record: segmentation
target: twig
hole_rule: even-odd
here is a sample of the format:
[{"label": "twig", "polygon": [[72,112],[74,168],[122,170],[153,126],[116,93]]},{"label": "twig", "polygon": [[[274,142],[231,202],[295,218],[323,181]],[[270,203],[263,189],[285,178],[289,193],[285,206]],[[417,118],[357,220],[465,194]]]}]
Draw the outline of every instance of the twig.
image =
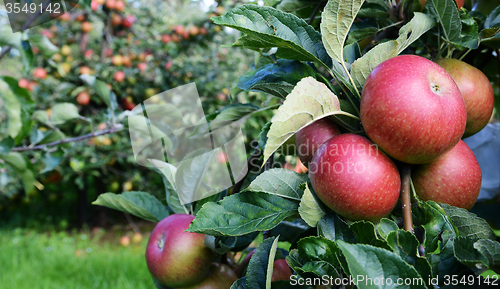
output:
[{"label": "twig", "polygon": [[125,213],[124,211],[124,214],[129,224],[134,231],[136,233],[140,233],[140,229],[138,227],[132,219],[129,213]]},{"label": "twig", "polygon": [[12,148],[11,151],[15,152],[19,152],[39,150],[45,150],[46,148],[66,143],[82,141],[83,140],[99,136],[113,133],[117,132],[123,129],[123,125],[121,124],[117,124],[115,125],[102,131],[90,133],[82,136],[72,138],[62,139],[61,140],[42,145],[39,145],[31,147],[20,147]]},{"label": "twig", "polygon": [[311,25],[316,15],[319,10],[320,7],[323,2],[324,1],[320,1],[315,8],[315,9],[312,14],[309,20],[308,21],[308,25]]},{"label": "twig", "polygon": [[413,223],[412,219],[411,200],[411,191],[410,187],[411,181],[411,168],[406,164],[401,170],[402,179],[401,186],[401,200],[403,215],[404,229],[413,233]]}]

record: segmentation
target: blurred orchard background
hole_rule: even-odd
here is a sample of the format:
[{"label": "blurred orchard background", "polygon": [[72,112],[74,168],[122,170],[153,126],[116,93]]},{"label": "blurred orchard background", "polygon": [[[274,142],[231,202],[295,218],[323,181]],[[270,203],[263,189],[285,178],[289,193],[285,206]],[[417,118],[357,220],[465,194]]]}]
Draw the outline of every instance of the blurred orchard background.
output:
[{"label": "blurred orchard background", "polygon": [[[241,76],[250,71],[256,57],[251,51],[225,46],[238,40],[239,32],[213,24],[210,17],[222,14],[232,7],[254,1],[130,0],[81,0],[78,6],[56,19],[25,31],[12,34],[4,5],[0,0],[0,77],[1,83],[0,116],[0,283],[5,288],[154,288],[145,264],[144,253],[148,235],[154,224],[142,222],[129,215],[90,204],[104,192],[146,191],[164,200],[164,185],[159,174],[136,163],[132,152],[128,131],[115,125],[126,119],[127,111],[148,98],[174,87],[195,82],[207,116],[228,105],[235,96],[241,103],[266,101],[264,94],[232,91]],[[269,112],[263,112],[267,117],[252,116],[243,126],[248,140],[257,139],[261,128],[267,121]],[[44,145],[73,138],[82,138],[55,146]],[[17,149],[31,144],[25,151]],[[13,94],[24,96],[13,100]]]}]

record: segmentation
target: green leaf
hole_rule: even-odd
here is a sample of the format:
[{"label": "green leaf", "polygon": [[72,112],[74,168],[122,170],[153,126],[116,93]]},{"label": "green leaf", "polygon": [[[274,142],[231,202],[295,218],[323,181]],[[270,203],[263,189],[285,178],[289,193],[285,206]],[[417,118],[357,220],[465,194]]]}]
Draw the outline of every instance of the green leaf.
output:
[{"label": "green leaf", "polygon": [[432,277],[432,273],[430,265],[426,259],[422,257],[420,257],[418,251],[419,243],[417,239],[413,233],[399,229],[389,232],[387,239],[389,245],[396,254],[400,257],[407,263],[414,267],[423,278],[428,283],[429,278]]},{"label": "green leaf", "polygon": [[323,83],[316,81],[313,77],[308,77],[303,79],[296,85],[291,94],[288,95],[284,103],[278,110],[272,120],[271,128],[267,134],[268,138],[264,152],[264,162],[284,143],[302,128],[319,119],[330,115],[339,114],[348,114],[340,110],[340,104],[338,98]]},{"label": "green leaf", "polygon": [[325,212],[321,208],[317,202],[306,184],[306,188],[302,197],[298,211],[301,217],[308,225],[312,227],[316,227],[319,221],[325,216]]},{"label": "green leaf", "polygon": [[332,59],[342,63],[347,62],[344,58],[344,51],[343,49],[349,32],[359,10],[364,2],[364,0],[339,0],[335,1],[328,1],[322,13],[322,19],[320,29],[321,27],[322,39],[326,50]]},{"label": "green leaf", "polygon": [[322,237],[307,237],[298,241],[296,249],[292,250],[286,258],[287,262],[295,272],[301,275],[305,273],[312,273],[320,277],[325,276],[329,276],[335,278],[339,276],[341,271],[339,259],[341,254],[339,249],[334,242]]},{"label": "green leaf", "polygon": [[16,96],[10,88],[8,84],[0,78],[0,97],[3,98],[4,107],[7,112],[8,116],[8,132],[11,137],[15,138],[21,130],[22,126],[21,111],[21,105],[18,100]]},{"label": "green leaf", "polygon": [[218,237],[207,235],[205,238],[205,245],[216,253],[221,255],[229,251],[239,251],[243,249],[248,247],[255,239],[258,236],[259,232],[253,232],[253,233],[245,235],[233,237],[224,237],[218,236]]},{"label": "green leaf", "polygon": [[169,215],[169,213],[165,206],[157,199],[153,196],[144,192],[125,192],[119,195],[112,193],[106,193],[99,195],[98,199],[91,204],[103,206],[131,214],[148,221],[156,222],[160,221]]},{"label": "green leaf", "polygon": [[476,242],[476,239],[469,237],[456,237],[454,244],[454,253],[456,258],[463,264],[469,267],[480,269],[485,269],[488,265],[488,261],[474,246]]},{"label": "green leaf", "polygon": [[13,148],[15,143],[13,138],[9,136],[6,137],[0,141],[0,154],[8,154],[12,148]]},{"label": "green leaf", "polygon": [[189,212],[187,210],[181,203],[178,196],[175,181],[175,177],[177,170],[177,168],[169,163],[157,160],[151,160],[152,165],[154,170],[161,175],[164,185],[166,197],[166,201],[169,208],[175,213],[185,213]]},{"label": "green leaf", "polygon": [[54,152],[46,152],[42,158],[43,159],[41,159],[44,165],[44,168],[39,172],[40,174],[52,171],[53,170],[60,164],[64,157],[64,150],[63,152],[61,148],[59,148]]},{"label": "green leaf", "polygon": [[63,124],[68,121],[73,119],[80,118],[80,116],[78,112],[78,108],[74,104],[70,103],[58,103],[52,107],[52,112],[50,118],[50,122],[55,125],[59,125]]},{"label": "green leaf", "polygon": [[58,47],[51,43],[49,39],[44,35],[38,34],[30,34],[29,39],[30,42],[40,50],[40,52],[45,58],[50,59],[53,55],[59,51]]},{"label": "green leaf", "polygon": [[[259,110],[260,108],[254,104],[248,103],[235,103],[229,105],[225,107],[219,111],[214,119],[210,121],[210,129],[213,133],[213,131],[219,128],[223,128],[232,123],[239,120],[242,120],[248,117],[253,113]],[[206,125],[202,127],[207,127]]]},{"label": "green leaf", "polygon": [[248,91],[260,91],[283,98],[285,98],[292,91],[294,86],[303,78],[309,76],[315,76],[316,72],[308,65],[298,61],[294,60],[278,59],[276,63],[271,63],[250,72],[241,77],[239,83],[237,84],[239,88]]},{"label": "green leaf", "polygon": [[441,234],[446,231],[450,232],[452,234],[456,234],[456,229],[451,221],[443,209],[439,205],[432,201],[428,201],[426,202],[419,202],[419,207],[413,211],[422,224],[422,226],[425,230],[424,246],[427,252],[434,252],[438,247],[438,242],[441,237]]},{"label": "green leaf", "polygon": [[293,200],[300,201],[304,192],[299,186],[307,181],[308,177],[306,174],[300,174],[290,170],[277,168],[266,171],[258,176],[251,183],[244,191],[262,192]]},{"label": "green leaf", "polygon": [[347,223],[343,220],[335,213],[331,212],[325,216],[319,221],[318,226],[318,235],[326,238],[333,241],[342,240],[351,243],[355,241],[355,236],[353,232],[349,227]]},{"label": "green leaf", "polygon": [[368,244],[371,245],[387,249],[390,249],[390,247],[385,240],[379,239],[377,238],[375,226],[372,222],[366,221],[358,221],[353,223],[349,225],[350,230],[351,229],[355,236],[356,243]]},{"label": "green leaf", "polygon": [[258,40],[261,48],[268,48],[277,47],[278,49],[276,56],[280,58],[293,59],[300,61],[307,61],[316,62],[328,69],[332,67],[332,62],[321,42],[321,35],[303,20],[294,15],[286,13],[270,7],[263,7],[255,5],[247,4],[232,9],[225,15],[211,18],[215,24],[224,25],[238,30],[250,36],[254,41]]},{"label": "green leaf", "polygon": [[377,231],[380,236],[384,239],[387,240],[387,237],[391,232],[396,231],[399,229],[398,225],[393,221],[389,219],[383,217],[377,225]]},{"label": "green leaf", "polygon": [[251,289],[271,289],[271,278],[273,267],[274,259],[278,242],[278,238],[271,237],[264,240],[256,249],[249,262],[246,275],[246,288]]},{"label": "green leaf", "polygon": [[478,29],[478,24],[475,19],[471,16],[469,14],[466,10],[459,10],[460,18],[462,25],[462,30],[460,34],[460,39],[456,44],[472,49],[477,49],[479,45],[479,40],[480,35]]},{"label": "green leaf", "polygon": [[96,78],[95,76],[85,74],[80,76],[81,79],[89,86],[94,89],[97,94],[99,95],[109,108],[113,111],[117,108],[116,96],[112,92],[107,86],[105,82]]},{"label": "green leaf", "polygon": [[[340,240],[336,242],[345,257],[351,274],[355,278],[362,277],[366,280],[358,280],[357,285],[359,289],[372,288],[426,288],[425,283],[414,267],[403,261],[399,256],[392,252],[379,248],[368,245],[360,244],[349,244]],[[388,279],[391,279],[393,285],[387,286],[377,286],[370,282],[367,278],[384,280],[386,284]],[[400,277],[403,280],[421,280],[410,287],[405,285],[399,286],[396,285]]]},{"label": "green leaf", "polygon": [[280,242],[286,241],[293,244],[299,236],[311,228],[301,219],[297,217],[293,222],[287,221],[283,221],[276,227],[269,231],[269,236],[279,236]]},{"label": "green leaf", "polygon": [[264,151],[267,143],[268,138],[267,135],[269,132],[272,122],[269,121],[263,126],[261,132],[259,133],[258,148],[262,151]]},{"label": "green leaf", "polygon": [[358,59],[352,64],[351,75],[358,88],[362,88],[366,79],[373,69],[385,60],[396,56],[402,52],[411,44],[426,32],[432,28],[435,24],[434,20],[430,17],[422,13],[416,12],[412,20],[400,28],[398,39],[379,44],[372,49],[362,57]]},{"label": "green leaf", "polygon": [[429,14],[432,15],[439,24],[444,38],[445,39],[451,42],[458,41],[462,30],[462,26],[460,18],[459,13],[455,0],[428,0],[425,6],[424,11],[429,11]]},{"label": "green leaf", "polygon": [[484,28],[486,29],[500,27],[500,6],[498,6],[488,15],[484,23]]},{"label": "green leaf", "polygon": [[487,259],[488,263],[488,268],[489,268],[495,271],[496,273],[500,274],[500,243],[492,240],[482,239],[478,241],[474,244],[474,248],[475,248]]},{"label": "green leaf", "polygon": [[471,237],[475,239],[495,239],[495,235],[491,228],[486,221],[472,213],[471,213],[464,209],[452,206],[445,204],[440,204],[441,207],[445,212],[457,229],[459,236],[467,237]]},{"label": "green leaf", "polygon": [[6,155],[0,155],[0,159],[3,159],[5,163],[11,167],[21,179],[26,195],[28,195],[35,190],[34,184],[35,180],[35,176],[30,163],[28,159],[21,154],[16,152],[11,152]]},{"label": "green leaf", "polygon": [[449,276],[458,274],[462,271],[467,268],[467,267],[458,262],[454,252],[454,243],[456,236],[454,232],[450,231],[444,231],[439,236],[441,240],[440,247],[436,252],[430,252],[426,246],[426,257],[430,264],[432,269],[433,276],[437,276],[440,282],[439,285],[442,287],[445,276]]},{"label": "green leaf", "polygon": [[377,33],[379,29],[377,22],[371,19],[366,19],[366,20],[359,22],[354,22],[349,32],[346,44],[347,45],[357,42]]},{"label": "green leaf", "polygon": [[216,236],[236,236],[250,233],[256,231],[270,230],[277,226],[282,220],[297,213],[298,205],[295,203],[277,196],[265,193],[253,192],[242,192],[238,194],[226,197],[217,203],[211,202],[204,204],[198,213],[197,216],[190,226],[188,231]]},{"label": "green leaf", "polygon": [[235,282],[233,284],[230,289],[246,289],[246,277],[243,277],[239,279]]}]

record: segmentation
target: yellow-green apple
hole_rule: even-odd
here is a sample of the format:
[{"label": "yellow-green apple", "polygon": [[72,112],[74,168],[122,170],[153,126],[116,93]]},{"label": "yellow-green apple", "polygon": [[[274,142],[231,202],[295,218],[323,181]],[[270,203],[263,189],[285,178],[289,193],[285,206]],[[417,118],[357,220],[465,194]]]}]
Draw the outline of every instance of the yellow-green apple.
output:
[{"label": "yellow-green apple", "polygon": [[401,182],[398,169],[388,156],[378,149],[378,147],[365,137],[349,133],[336,136],[323,143],[314,155],[309,167],[309,176],[314,190],[321,201],[335,212],[351,220],[364,220],[377,221],[390,214],[397,202],[399,195]]},{"label": "yellow-green apple", "polygon": [[153,277],[160,283],[169,287],[185,287],[195,285],[207,277],[210,269],[210,266],[214,259],[214,253],[204,244],[205,234],[185,232],[195,216],[184,214],[174,214],[167,217],[158,223],[152,232],[149,239],[146,250],[146,260],[148,268]]},{"label": "yellow-green apple", "polygon": [[224,264],[218,263],[213,263],[210,265],[210,269],[208,277],[207,277],[197,284],[187,287],[182,287],[182,289],[230,289],[232,285],[238,278],[235,272],[228,266]]},{"label": "yellow-green apple", "polygon": [[368,137],[390,156],[400,161],[412,164],[421,164],[430,162],[454,147],[461,138],[465,130],[467,113],[464,100],[457,85],[449,74],[437,64],[423,57],[412,55],[402,55],[387,60],[378,65],[369,75],[363,87],[360,109],[361,115],[361,122]]},{"label": "yellow-green apple", "polygon": [[123,63],[123,57],[120,55],[114,55],[112,58],[111,63],[116,66],[121,66]]},{"label": "yellow-green apple", "polygon": [[290,277],[292,274],[291,270],[287,263],[285,259],[279,259],[274,261],[273,266],[273,273],[271,278],[271,282],[283,280],[290,280]]},{"label": "yellow-green apple", "polygon": [[63,45],[61,49],[61,51],[60,51],[63,56],[67,56],[71,54],[71,50],[70,46],[66,45]]},{"label": "yellow-green apple", "polygon": [[473,135],[483,129],[489,122],[494,106],[494,95],[492,86],[485,74],[475,67],[457,59],[446,58],[435,61],[450,74],[459,88],[464,99],[467,111],[467,123],[463,137],[467,137]]},{"label": "yellow-green apple", "polygon": [[337,126],[334,122],[327,118],[323,118],[314,122],[298,131],[295,136],[295,142],[298,155],[303,164],[307,167],[309,167],[309,164],[312,159],[314,154],[324,142],[333,137],[340,134],[339,128]]},{"label": "yellow-green apple", "polygon": [[417,166],[413,169],[412,178],[417,195],[423,200],[431,200],[440,203],[444,203],[469,210],[475,203],[478,197],[481,187],[482,175],[480,167],[471,149],[461,140],[453,149],[431,163]]}]

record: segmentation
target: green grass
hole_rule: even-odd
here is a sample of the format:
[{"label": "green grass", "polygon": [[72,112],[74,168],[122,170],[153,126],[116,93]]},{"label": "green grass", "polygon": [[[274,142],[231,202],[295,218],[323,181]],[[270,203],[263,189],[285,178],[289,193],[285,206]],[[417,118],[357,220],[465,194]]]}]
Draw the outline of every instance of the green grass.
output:
[{"label": "green grass", "polygon": [[144,255],[147,240],[145,239],[139,244],[135,244],[128,247],[120,246],[117,238],[105,241],[103,234],[98,234],[89,239],[89,234],[81,233],[69,234],[65,232],[54,232],[42,234],[26,230],[7,231],[3,229],[0,233],[0,287],[12,289],[54,289],[65,288],[72,289],[95,288],[104,289],[155,288],[146,265]]}]

